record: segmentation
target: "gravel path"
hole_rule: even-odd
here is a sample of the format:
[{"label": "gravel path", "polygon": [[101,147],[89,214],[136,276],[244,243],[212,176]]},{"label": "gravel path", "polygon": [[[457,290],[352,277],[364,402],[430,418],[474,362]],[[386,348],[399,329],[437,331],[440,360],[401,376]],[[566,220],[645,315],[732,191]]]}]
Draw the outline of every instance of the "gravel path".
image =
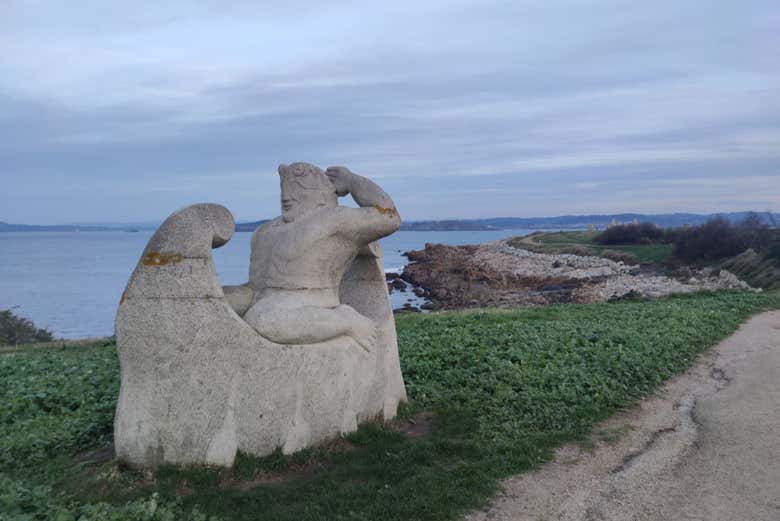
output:
[{"label": "gravel path", "polygon": [[617,415],[594,430],[595,450],[582,450],[575,446],[565,446],[558,451],[556,460],[538,471],[517,476],[505,481],[503,490],[487,510],[465,516],[470,521],[505,520],[551,521],[555,520],[666,521],[686,520],[727,521],[780,521],[780,310],[757,315],[746,323],[732,336],[707,353],[694,368],[667,383],[659,393],[645,400],[636,408]]}]

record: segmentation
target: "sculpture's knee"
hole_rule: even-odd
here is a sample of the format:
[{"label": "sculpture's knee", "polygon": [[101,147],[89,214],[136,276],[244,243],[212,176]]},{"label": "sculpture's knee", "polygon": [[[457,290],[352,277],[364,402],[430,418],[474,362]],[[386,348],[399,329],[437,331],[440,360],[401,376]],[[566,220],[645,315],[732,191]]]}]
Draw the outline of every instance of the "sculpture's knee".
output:
[{"label": "sculpture's knee", "polygon": [[252,304],[254,299],[254,291],[248,285],[239,285],[235,286],[223,286],[222,288],[227,301],[231,307],[238,315],[242,316],[245,314]]},{"label": "sculpture's knee", "polygon": [[262,302],[258,302],[248,308],[243,317],[245,322],[258,332],[261,336],[276,343],[285,344],[297,343],[300,339],[298,324],[294,317],[287,310],[277,309]]}]

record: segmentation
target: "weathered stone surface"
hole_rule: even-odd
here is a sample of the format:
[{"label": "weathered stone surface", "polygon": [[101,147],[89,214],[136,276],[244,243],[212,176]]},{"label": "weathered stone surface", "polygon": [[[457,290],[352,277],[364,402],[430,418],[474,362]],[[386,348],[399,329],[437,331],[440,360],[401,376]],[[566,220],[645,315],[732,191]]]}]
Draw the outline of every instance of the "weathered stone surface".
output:
[{"label": "weathered stone surface", "polygon": [[[349,336],[362,348],[370,352],[378,334],[376,323],[347,305],[341,305],[339,287],[350,263],[358,256],[372,256],[379,246],[371,243],[399,229],[400,219],[391,199],[374,183],[341,167],[331,167],[326,174],[314,165],[296,163],[279,167],[282,196],[282,216],[261,226],[254,232],[248,285],[255,293],[254,302],[244,315],[244,319],[266,338],[284,344],[321,342],[342,336]],[[351,193],[360,208],[338,206],[337,196]]]},{"label": "weathered stone surface", "polygon": [[254,302],[255,292],[246,284],[242,285],[230,286],[223,286],[222,288],[229,305],[240,315],[244,314]]},{"label": "weathered stone surface", "polygon": [[[399,402],[405,399],[394,326],[377,239],[396,230],[401,222],[390,198],[373,183],[340,167],[323,172],[309,164],[282,165],[283,215],[254,232],[249,283],[221,289],[209,250],[228,241],[235,226],[231,214],[222,206],[205,204],[191,206],[171,215],[151,239],[128,284],[117,313],[116,330],[122,377],[115,424],[115,444],[118,457],[135,466],[152,466],[164,463],[231,465],[238,450],[261,456],[280,448],[287,453],[356,429],[360,422],[376,417],[393,418]],[[338,207],[335,196],[351,193],[361,208]]]}]

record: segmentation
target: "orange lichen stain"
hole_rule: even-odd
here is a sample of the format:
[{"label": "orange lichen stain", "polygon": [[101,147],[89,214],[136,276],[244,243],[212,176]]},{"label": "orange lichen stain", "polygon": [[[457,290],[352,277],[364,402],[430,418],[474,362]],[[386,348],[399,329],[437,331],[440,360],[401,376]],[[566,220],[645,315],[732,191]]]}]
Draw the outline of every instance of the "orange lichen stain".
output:
[{"label": "orange lichen stain", "polygon": [[147,266],[164,266],[171,263],[182,262],[183,257],[180,253],[171,254],[165,254],[158,252],[150,252],[142,258],[142,263]]},{"label": "orange lichen stain", "polygon": [[126,298],[126,292],[123,292],[121,296],[119,304],[120,306],[125,302]]},{"label": "orange lichen stain", "polygon": [[397,216],[398,214],[397,210],[395,207],[385,208],[378,205],[374,205],[373,207],[382,214],[384,215]]}]

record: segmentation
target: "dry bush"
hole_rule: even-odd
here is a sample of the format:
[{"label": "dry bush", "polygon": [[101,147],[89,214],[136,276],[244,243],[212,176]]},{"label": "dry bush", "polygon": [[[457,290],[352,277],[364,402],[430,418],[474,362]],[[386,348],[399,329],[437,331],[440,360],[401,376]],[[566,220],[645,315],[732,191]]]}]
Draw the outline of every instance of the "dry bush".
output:
[{"label": "dry bush", "polygon": [[663,229],[651,223],[645,222],[643,223],[619,225],[608,228],[594,237],[593,241],[597,243],[605,245],[616,244],[649,244],[661,242],[665,242],[665,233]]},{"label": "dry bush", "polygon": [[599,255],[603,258],[617,262],[621,262],[627,265],[638,265],[639,261],[637,257],[633,254],[628,252],[613,250],[605,250]]}]

